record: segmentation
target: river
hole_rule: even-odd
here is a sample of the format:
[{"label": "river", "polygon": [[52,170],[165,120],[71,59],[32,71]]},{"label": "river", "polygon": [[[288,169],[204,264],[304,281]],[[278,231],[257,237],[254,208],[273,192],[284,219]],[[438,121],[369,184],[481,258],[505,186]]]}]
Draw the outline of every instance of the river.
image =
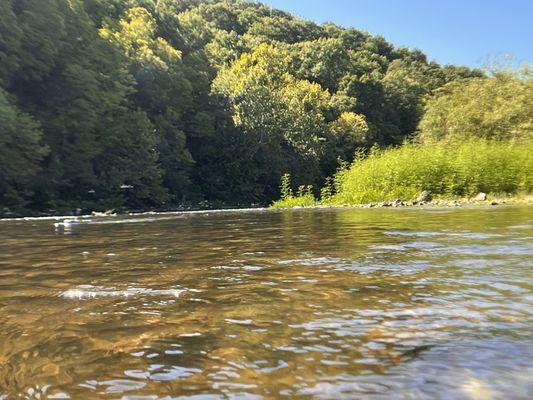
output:
[{"label": "river", "polygon": [[84,218],[62,227],[55,219],[0,220],[0,399],[198,399],[411,399],[527,399],[533,392],[533,207],[501,206],[495,207],[450,208],[253,210]]}]

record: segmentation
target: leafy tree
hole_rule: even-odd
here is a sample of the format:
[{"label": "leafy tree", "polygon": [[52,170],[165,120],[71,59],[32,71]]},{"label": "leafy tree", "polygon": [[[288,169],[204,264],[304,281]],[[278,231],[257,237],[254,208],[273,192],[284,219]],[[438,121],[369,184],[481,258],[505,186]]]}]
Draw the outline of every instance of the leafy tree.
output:
[{"label": "leafy tree", "polygon": [[0,85],[5,87],[9,86],[13,74],[20,66],[20,54],[21,42],[23,34],[22,30],[18,25],[17,18],[12,9],[10,2],[6,1],[2,1],[0,4]]},{"label": "leafy tree", "polygon": [[258,145],[267,144],[279,146],[283,143],[292,147],[302,154],[318,154],[321,141],[320,135],[324,130],[324,118],[320,109],[326,105],[330,95],[319,86],[303,80],[299,81],[287,72],[290,59],[289,54],[270,45],[262,44],[251,53],[245,54],[229,68],[220,71],[213,84],[214,91],[227,97],[233,109],[233,118],[236,126],[242,126],[247,135],[255,135]]},{"label": "leafy tree", "polygon": [[398,58],[390,64],[383,79],[383,83],[386,105],[387,118],[399,128],[399,135],[386,138],[389,141],[400,143],[404,137],[415,131],[417,125],[423,113],[423,99],[430,94],[432,90],[439,86],[438,77],[433,76],[431,67],[426,64],[419,62],[407,62]]},{"label": "leafy tree", "polygon": [[66,40],[65,20],[64,15],[67,5],[63,0],[45,0],[37,2],[30,0],[11,0],[12,8],[17,18],[17,23],[22,32],[18,53],[19,65],[20,69],[17,74],[17,80],[24,82],[43,80],[54,68],[64,40]]},{"label": "leafy tree", "polygon": [[[337,98],[332,96],[317,83],[297,79],[288,72],[290,57],[288,52],[263,43],[251,53],[245,54],[229,68],[220,71],[213,85],[215,92],[223,95],[229,100],[235,124],[242,127],[246,135],[253,136],[257,150],[286,155],[275,163],[280,166],[287,162],[289,170],[300,172],[296,176],[305,175],[312,180],[321,179],[320,161],[331,154],[326,154],[328,150],[342,148],[342,157],[353,153],[352,144],[364,142],[363,134],[368,131],[364,116],[349,112],[342,112],[339,116],[329,110],[335,107]],[[280,171],[274,169],[272,173],[278,181]],[[337,111],[342,111],[342,102],[338,102]],[[332,167],[327,162],[327,171]]]},{"label": "leafy tree", "polygon": [[100,29],[100,35],[114,44],[121,49],[128,58],[146,68],[168,69],[168,64],[181,57],[181,52],[170,45],[162,38],[155,36],[155,21],[148,11],[141,7],[135,7],[128,10],[125,18],[119,21],[120,30],[114,31],[107,25]]},{"label": "leafy tree", "polygon": [[315,40],[322,36],[322,33],[319,26],[311,22],[293,18],[288,18],[285,16],[280,17],[276,16],[266,16],[255,22],[252,25],[247,32],[250,35],[262,37],[268,40],[272,40],[281,42],[292,43],[309,40]]},{"label": "leafy tree", "polygon": [[183,129],[183,113],[192,101],[190,96],[191,86],[184,76],[183,67],[181,63],[181,52],[173,47],[163,38],[156,36],[156,22],[152,15],[145,9],[141,7],[134,7],[127,11],[125,17],[119,20],[118,29],[114,31],[108,24],[100,30],[100,35],[121,50],[130,61],[129,69],[136,78],[138,91],[134,96],[137,102],[148,114],[154,126],[157,140],[154,144],[158,147],[159,160],[164,172],[163,177],[165,185],[175,197],[182,197],[185,193],[189,184],[188,171],[193,162],[190,152],[186,149],[186,138]]},{"label": "leafy tree", "polygon": [[140,111],[126,113],[118,108],[115,112],[106,116],[107,120],[102,121],[106,129],[106,135],[101,139],[103,150],[95,159],[95,168],[98,174],[96,195],[105,198],[111,197],[120,199],[118,204],[124,202],[131,207],[153,206],[163,204],[167,199],[167,192],[161,185],[162,172],[156,164],[158,155],[156,151],[157,138],[154,134],[152,125],[144,112]]},{"label": "leafy tree", "polygon": [[0,204],[22,206],[28,194],[27,185],[40,169],[40,161],[46,154],[48,150],[42,143],[42,133],[38,123],[29,115],[20,111],[16,106],[9,101],[7,93],[0,88],[0,178]]},{"label": "leafy tree", "polygon": [[210,61],[211,65],[218,69],[225,67],[237,60],[245,52],[250,50],[247,40],[242,36],[238,35],[235,31],[228,32],[224,31],[217,31],[212,39],[205,47],[206,52]]},{"label": "leafy tree", "polygon": [[368,125],[363,115],[352,112],[343,112],[339,118],[329,123],[329,131],[334,135],[335,139],[333,142],[335,147],[333,151],[336,156],[344,160],[351,160],[356,149],[367,145],[369,129]]},{"label": "leafy tree", "polygon": [[323,87],[333,91],[337,90],[340,78],[347,73],[349,66],[349,60],[347,52],[342,40],[337,38],[321,38],[314,41],[299,42],[294,50],[297,67],[296,75],[300,78],[319,83]]},{"label": "leafy tree", "polygon": [[424,142],[431,142],[441,140],[465,140],[470,138],[499,139],[533,139],[533,81],[530,74],[522,74],[522,78],[516,74],[505,72],[497,72],[493,78],[472,78],[465,81],[457,80],[449,83],[437,91],[437,95],[428,101],[425,114],[419,126],[420,133],[419,137]]}]

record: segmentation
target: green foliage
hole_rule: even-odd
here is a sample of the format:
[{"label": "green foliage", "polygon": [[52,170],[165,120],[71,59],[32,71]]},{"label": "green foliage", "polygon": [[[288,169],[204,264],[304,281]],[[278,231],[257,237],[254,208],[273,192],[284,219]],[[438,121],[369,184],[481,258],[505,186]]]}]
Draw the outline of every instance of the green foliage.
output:
[{"label": "green foliage", "polygon": [[316,200],[312,194],[306,194],[302,196],[294,196],[289,198],[276,201],[272,203],[271,208],[279,208],[283,209],[283,208],[306,207],[312,207],[318,204]]},{"label": "green foliage", "polygon": [[[255,152],[266,152],[280,157],[271,161],[281,168],[293,171],[319,169],[320,164],[325,165],[329,157],[349,157],[355,145],[364,145],[368,129],[364,116],[351,112],[342,112],[346,107],[339,96],[332,96],[317,83],[299,79],[289,73],[290,57],[287,51],[268,44],[261,44],[251,53],[245,53],[235,63],[219,72],[213,83],[213,91],[225,97],[229,102],[235,124],[243,129],[244,133],[250,136],[255,144]],[[277,180],[280,175],[280,169],[272,170],[273,175],[269,180]]]},{"label": "green foliage", "polygon": [[353,154],[354,149],[364,147],[368,142],[369,128],[364,116],[351,112],[342,112],[339,118],[329,123],[329,130],[334,137],[332,143],[335,146],[332,153],[344,160],[350,160]]},{"label": "green foliage", "polygon": [[[304,182],[319,186],[345,162],[351,162],[355,152],[365,152],[376,142],[382,145],[398,144],[413,133],[422,115],[424,103],[437,87],[451,81],[482,76],[478,70],[429,63],[422,52],[395,48],[385,39],[331,24],[317,25],[258,3],[239,0],[2,0],[0,6],[0,208],[28,208],[38,211],[68,207],[161,207],[201,201],[233,203],[267,202],[278,194],[278,183],[283,173],[290,172],[296,187]],[[289,197],[310,203],[315,200],[308,189]],[[527,93],[516,100],[523,99],[522,120],[530,104]],[[323,195],[332,196],[334,183]],[[511,96],[516,85],[503,94]],[[515,122],[515,114],[506,118]]]},{"label": "green foliage", "polygon": [[320,197],[321,201],[325,203],[330,202],[332,198],[335,193],[335,182],[333,178],[331,177],[327,177],[324,185],[320,190]]},{"label": "green foliage", "polygon": [[280,182],[280,189],[281,199],[284,200],[289,199],[287,198],[293,197],[293,194],[291,186],[291,181],[290,174],[286,173],[282,175]]},{"label": "green foliage", "polygon": [[349,59],[347,54],[347,50],[341,38],[321,38],[316,40],[297,43],[294,48],[295,57],[296,72],[297,76],[317,83],[331,91],[337,91],[338,84],[343,75],[347,73],[349,69]]},{"label": "green foliage", "polygon": [[5,92],[0,88],[0,178],[0,204],[19,207],[23,205],[21,197],[28,183],[40,169],[40,162],[49,150],[41,144],[42,132],[38,123],[29,115],[22,112],[14,105],[10,103]]},{"label": "green foliage", "polygon": [[121,49],[128,58],[138,63],[142,66],[164,69],[168,69],[170,64],[181,58],[181,52],[173,47],[164,39],[160,37],[155,37],[156,23],[154,19],[146,9],[141,7],[133,7],[127,11],[124,19],[120,19],[118,23],[120,30],[114,31],[108,24],[99,30],[101,36]]},{"label": "green foliage", "polygon": [[[67,33],[65,28],[66,18],[69,8],[63,0],[45,0],[37,2],[29,0],[13,1],[7,1],[12,4],[12,10],[16,17],[16,22],[22,34],[20,38],[20,47],[11,53],[10,60],[18,59],[19,63],[16,75],[16,79],[27,83],[34,81],[42,81],[53,69],[56,65],[60,51],[67,37]],[[13,35],[10,30],[8,36]]]},{"label": "green foliage", "polygon": [[383,201],[391,201],[398,198],[405,200],[415,199],[424,189],[436,196],[472,196],[479,192],[494,193],[505,193],[530,192],[533,187],[533,142],[492,142],[479,139],[475,139],[463,142],[447,143],[442,142],[426,145],[407,143],[396,149],[373,151],[368,157],[357,159],[348,170],[342,171],[335,178],[338,183],[338,193],[329,200],[328,204],[345,205],[352,205]]},{"label": "green foliage", "polygon": [[294,196],[291,186],[291,179],[290,174],[286,173],[282,175],[280,182],[280,188],[281,198],[273,203],[270,207],[277,208],[309,207],[316,205],[317,202],[312,192],[314,188],[310,185],[301,185],[298,187],[297,194]]},{"label": "green foliage", "polygon": [[465,82],[461,81],[455,81],[448,84],[438,90],[436,96],[428,101],[425,114],[419,125],[420,133],[419,137],[421,141],[427,143],[441,140],[452,141],[473,138],[479,138],[500,140],[509,139],[533,139],[533,81],[530,67],[529,72],[520,70],[519,75],[507,72],[497,72],[493,78],[473,78]]},{"label": "green foliage", "polygon": [[5,85],[9,84],[13,76],[13,74],[20,66],[21,39],[23,35],[23,31],[18,25],[16,16],[11,8],[10,3],[3,0],[0,4],[0,85]]}]

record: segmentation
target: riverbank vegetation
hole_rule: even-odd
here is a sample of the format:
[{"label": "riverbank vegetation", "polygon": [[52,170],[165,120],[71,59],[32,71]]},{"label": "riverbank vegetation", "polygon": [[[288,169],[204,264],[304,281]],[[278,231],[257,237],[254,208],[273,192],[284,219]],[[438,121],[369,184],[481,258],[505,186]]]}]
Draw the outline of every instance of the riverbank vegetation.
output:
[{"label": "riverbank vegetation", "polygon": [[533,187],[533,141],[519,142],[492,142],[481,139],[472,139],[464,142],[448,143],[441,142],[425,145],[414,143],[407,143],[400,147],[387,150],[376,150],[367,155],[362,155],[347,169],[340,170],[334,177],[334,186],[322,190],[322,194],[319,198],[314,197],[310,188],[306,188],[306,192],[289,193],[273,204],[274,207],[285,208],[298,206],[302,207],[320,205],[340,206],[345,205],[360,205],[383,202],[390,203],[398,199],[405,202],[416,200],[422,191],[429,191],[433,197],[447,199],[473,198],[479,192],[502,196],[530,193]]},{"label": "riverbank vegetation", "polygon": [[[283,190],[281,200],[274,203],[274,207],[306,206],[311,205],[357,205],[381,202],[409,202],[417,199],[424,190],[433,197],[448,198],[471,198],[480,192],[506,196],[531,193],[533,186],[533,83],[531,79],[531,69],[526,69],[516,72],[495,72],[493,76],[452,82],[437,90],[432,98],[428,100],[416,135],[401,146],[387,149],[375,148],[368,152],[359,151],[352,164],[340,169],[334,176],[332,184],[325,186],[319,199],[309,196],[312,190],[308,187],[306,196],[294,195],[287,189]],[[284,188],[290,187],[285,176]]]},{"label": "riverbank vegetation", "polygon": [[400,144],[414,132],[422,116],[424,100],[445,83],[484,75],[482,71],[430,62],[421,51],[394,47],[382,37],[328,23],[319,25],[257,3],[234,0],[61,0],[21,1],[0,1],[0,214],[54,213],[75,210],[170,208],[202,202],[225,204],[268,203],[279,196],[278,185],[283,173],[290,173],[296,186],[307,185],[322,186],[343,162],[351,162],[355,151]]}]

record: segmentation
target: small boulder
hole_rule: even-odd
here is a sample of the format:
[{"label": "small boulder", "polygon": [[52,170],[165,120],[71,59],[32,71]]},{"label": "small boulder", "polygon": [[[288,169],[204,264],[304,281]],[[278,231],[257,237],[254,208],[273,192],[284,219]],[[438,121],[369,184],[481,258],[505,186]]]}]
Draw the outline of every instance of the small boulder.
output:
[{"label": "small boulder", "polygon": [[474,201],[483,201],[487,200],[487,194],[483,192],[479,192],[474,198]]},{"label": "small boulder", "polygon": [[392,204],[393,207],[399,207],[405,205],[405,203],[400,199],[395,199]]},{"label": "small boulder", "polygon": [[431,202],[433,198],[430,192],[426,190],[422,191],[417,199],[418,202]]},{"label": "small boulder", "polygon": [[114,216],[117,214],[113,211],[115,210],[107,210],[103,212],[93,211],[91,212],[91,216],[97,217]]}]

